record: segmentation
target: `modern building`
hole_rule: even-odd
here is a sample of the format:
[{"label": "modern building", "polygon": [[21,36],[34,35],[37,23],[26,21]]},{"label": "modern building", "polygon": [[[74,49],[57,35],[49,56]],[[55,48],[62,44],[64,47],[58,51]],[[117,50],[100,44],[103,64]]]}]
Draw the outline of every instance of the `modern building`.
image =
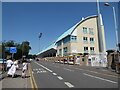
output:
[{"label": "modern building", "polygon": [[93,55],[99,55],[101,50],[100,49],[100,38],[101,40],[100,36],[102,36],[102,41],[103,47],[102,45],[104,55],[106,52],[105,36],[104,33],[104,26],[102,22],[102,16],[101,19],[101,25],[102,29],[101,31],[102,35],[99,35],[98,26],[98,16],[94,15],[95,16],[90,16],[86,18],[81,18],[83,19],[68,30],[65,32],[59,37],[50,45],[46,48],[37,54],[40,57],[54,57],[52,56],[61,57],[68,56],[76,54],[84,55],[82,54]]}]

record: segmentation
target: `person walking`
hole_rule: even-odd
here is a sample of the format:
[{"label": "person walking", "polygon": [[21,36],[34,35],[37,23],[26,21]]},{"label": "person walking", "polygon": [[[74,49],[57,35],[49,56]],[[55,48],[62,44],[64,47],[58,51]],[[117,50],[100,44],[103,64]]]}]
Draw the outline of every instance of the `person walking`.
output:
[{"label": "person walking", "polygon": [[16,62],[14,62],[12,66],[9,70],[7,74],[8,76],[11,75],[12,75],[12,79],[15,75],[16,70],[18,67],[18,66]]},{"label": "person walking", "polygon": [[23,66],[22,71],[22,78],[25,78],[26,76],[26,72],[28,69],[28,65],[25,60],[22,65]]},{"label": "person walking", "polygon": [[13,63],[14,62],[10,59],[8,59],[6,63],[7,65],[7,70],[8,72],[11,67]]}]

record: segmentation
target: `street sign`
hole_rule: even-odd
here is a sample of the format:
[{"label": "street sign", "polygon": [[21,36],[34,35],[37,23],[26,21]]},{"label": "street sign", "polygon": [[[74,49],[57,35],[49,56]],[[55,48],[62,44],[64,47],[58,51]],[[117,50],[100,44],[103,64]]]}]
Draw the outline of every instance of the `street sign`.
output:
[{"label": "street sign", "polygon": [[9,51],[10,49],[10,47],[5,47],[5,51]]},{"label": "street sign", "polygon": [[10,53],[16,53],[17,52],[17,48],[15,47],[10,47]]}]

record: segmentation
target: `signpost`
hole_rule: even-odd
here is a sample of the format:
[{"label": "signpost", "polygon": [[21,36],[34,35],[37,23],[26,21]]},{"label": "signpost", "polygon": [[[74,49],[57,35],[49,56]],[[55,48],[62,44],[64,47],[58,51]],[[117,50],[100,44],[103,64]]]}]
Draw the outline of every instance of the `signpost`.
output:
[{"label": "signpost", "polygon": [[12,53],[12,60],[14,56],[14,52],[15,54],[17,52],[17,48],[15,47],[10,47],[10,53]]}]

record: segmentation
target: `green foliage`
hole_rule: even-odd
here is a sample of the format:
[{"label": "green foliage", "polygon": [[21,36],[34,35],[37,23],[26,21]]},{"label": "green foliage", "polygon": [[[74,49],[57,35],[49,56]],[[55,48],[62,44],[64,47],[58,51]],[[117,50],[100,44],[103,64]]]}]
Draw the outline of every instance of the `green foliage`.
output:
[{"label": "green foliage", "polygon": [[28,56],[29,60],[30,58],[34,59],[38,56],[36,55],[34,55],[30,54]]},{"label": "green foliage", "polygon": [[23,55],[26,56],[27,59],[30,49],[31,51],[30,43],[27,41],[20,43],[22,44],[16,43],[14,42],[16,41],[11,40],[3,43],[2,44],[2,54],[3,52],[2,57],[5,58],[9,55],[10,55],[12,54],[8,51],[5,51],[5,47],[17,47],[17,53],[14,54],[14,59],[18,59],[22,58]]}]

